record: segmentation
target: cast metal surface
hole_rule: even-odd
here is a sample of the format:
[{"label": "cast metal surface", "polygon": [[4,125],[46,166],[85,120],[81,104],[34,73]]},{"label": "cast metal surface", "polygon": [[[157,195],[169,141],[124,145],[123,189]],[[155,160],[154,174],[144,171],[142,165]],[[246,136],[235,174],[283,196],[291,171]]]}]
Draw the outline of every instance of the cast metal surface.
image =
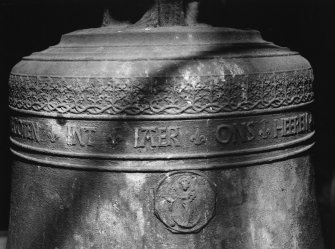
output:
[{"label": "cast metal surface", "polygon": [[313,101],[313,74],[310,64],[297,53],[264,41],[257,31],[245,31],[194,24],[196,3],[190,3],[186,10],[182,1],[158,1],[136,25],[115,24],[107,15],[102,28],[77,31],[63,36],[59,44],[25,58],[13,68],[9,81],[11,118],[11,149],[14,154],[10,226],[8,249],[35,248],[149,248],[181,248],[196,249],[201,248],[308,249],[323,248],[317,215],[309,150],[313,144],[313,117],[309,107]]}]

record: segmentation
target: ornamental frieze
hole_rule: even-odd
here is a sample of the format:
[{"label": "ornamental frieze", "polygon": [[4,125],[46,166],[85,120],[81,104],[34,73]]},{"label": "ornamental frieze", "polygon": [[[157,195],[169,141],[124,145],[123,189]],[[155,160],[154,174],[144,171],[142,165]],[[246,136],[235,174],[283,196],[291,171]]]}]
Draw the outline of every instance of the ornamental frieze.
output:
[{"label": "ornamental frieze", "polygon": [[170,77],[142,78],[96,78],[74,77],[36,76],[19,75],[11,74],[9,82],[10,97],[9,102],[11,107],[18,110],[62,114],[113,115],[167,115],[190,114],[207,114],[226,113],[242,111],[257,111],[267,109],[271,110],[281,108],[290,107],[311,102],[313,98],[312,86],[313,76],[311,68],[306,70],[246,75],[228,75],[224,77],[212,76]]}]

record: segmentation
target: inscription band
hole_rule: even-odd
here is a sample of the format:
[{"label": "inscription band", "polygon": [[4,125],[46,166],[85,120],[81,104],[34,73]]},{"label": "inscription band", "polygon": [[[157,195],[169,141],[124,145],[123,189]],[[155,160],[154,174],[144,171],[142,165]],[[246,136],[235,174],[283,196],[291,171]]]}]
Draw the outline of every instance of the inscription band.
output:
[{"label": "inscription band", "polygon": [[11,142],[15,151],[28,150],[35,154],[40,154],[58,157],[69,157],[85,159],[110,160],[170,160],[211,158],[253,154],[285,149],[289,147],[299,146],[304,143],[309,143],[314,134],[312,115],[308,112],[295,112],[290,114],[264,115],[260,116],[225,119],[176,121],[134,121],[130,122],[120,121],[88,121],[68,120],[61,122],[56,119],[49,119],[25,117],[11,117]]}]

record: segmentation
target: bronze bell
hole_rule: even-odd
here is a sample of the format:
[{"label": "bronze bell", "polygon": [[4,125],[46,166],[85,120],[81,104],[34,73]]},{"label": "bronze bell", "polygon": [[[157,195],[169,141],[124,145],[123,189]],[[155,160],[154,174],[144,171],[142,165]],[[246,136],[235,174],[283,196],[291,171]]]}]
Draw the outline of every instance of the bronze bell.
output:
[{"label": "bronze bell", "polygon": [[[13,68],[9,79],[11,119],[11,149],[14,154],[10,226],[7,249],[71,249],[75,248],[152,249],[156,248],[167,249],[273,249],[308,249],[323,248],[314,194],[312,170],[309,151],[313,144],[313,118],[309,107],[313,100],[313,74],[310,64],[297,53],[262,40],[259,32],[251,30],[246,31],[227,28],[216,28],[196,23],[196,3],[190,3],[186,9],[182,0],[157,0],[155,5],[135,25],[111,24],[100,28],[77,31],[63,36],[59,44],[25,58]],[[107,16],[104,21],[108,23],[112,20]]]}]

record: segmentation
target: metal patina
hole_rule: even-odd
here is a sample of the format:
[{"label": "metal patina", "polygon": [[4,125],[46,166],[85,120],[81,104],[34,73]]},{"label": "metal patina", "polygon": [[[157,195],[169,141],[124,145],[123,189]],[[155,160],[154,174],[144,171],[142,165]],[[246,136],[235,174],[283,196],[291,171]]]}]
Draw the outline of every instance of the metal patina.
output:
[{"label": "metal patina", "polygon": [[181,1],[160,1],[134,25],[114,24],[110,16],[104,18],[104,27],[78,31],[63,36],[60,44],[26,57],[12,69],[9,81],[11,120],[11,150],[16,155],[13,165],[11,211],[8,249],[70,248],[175,249],[231,248],[236,249],[308,249],[323,248],[317,215],[309,150],[313,144],[314,126],[310,105],[313,101],[313,74],[310,64],[297,53],[264,41],[257,31],[246,31],[195,24],[196,3],[190,3],[186,10]]}]

